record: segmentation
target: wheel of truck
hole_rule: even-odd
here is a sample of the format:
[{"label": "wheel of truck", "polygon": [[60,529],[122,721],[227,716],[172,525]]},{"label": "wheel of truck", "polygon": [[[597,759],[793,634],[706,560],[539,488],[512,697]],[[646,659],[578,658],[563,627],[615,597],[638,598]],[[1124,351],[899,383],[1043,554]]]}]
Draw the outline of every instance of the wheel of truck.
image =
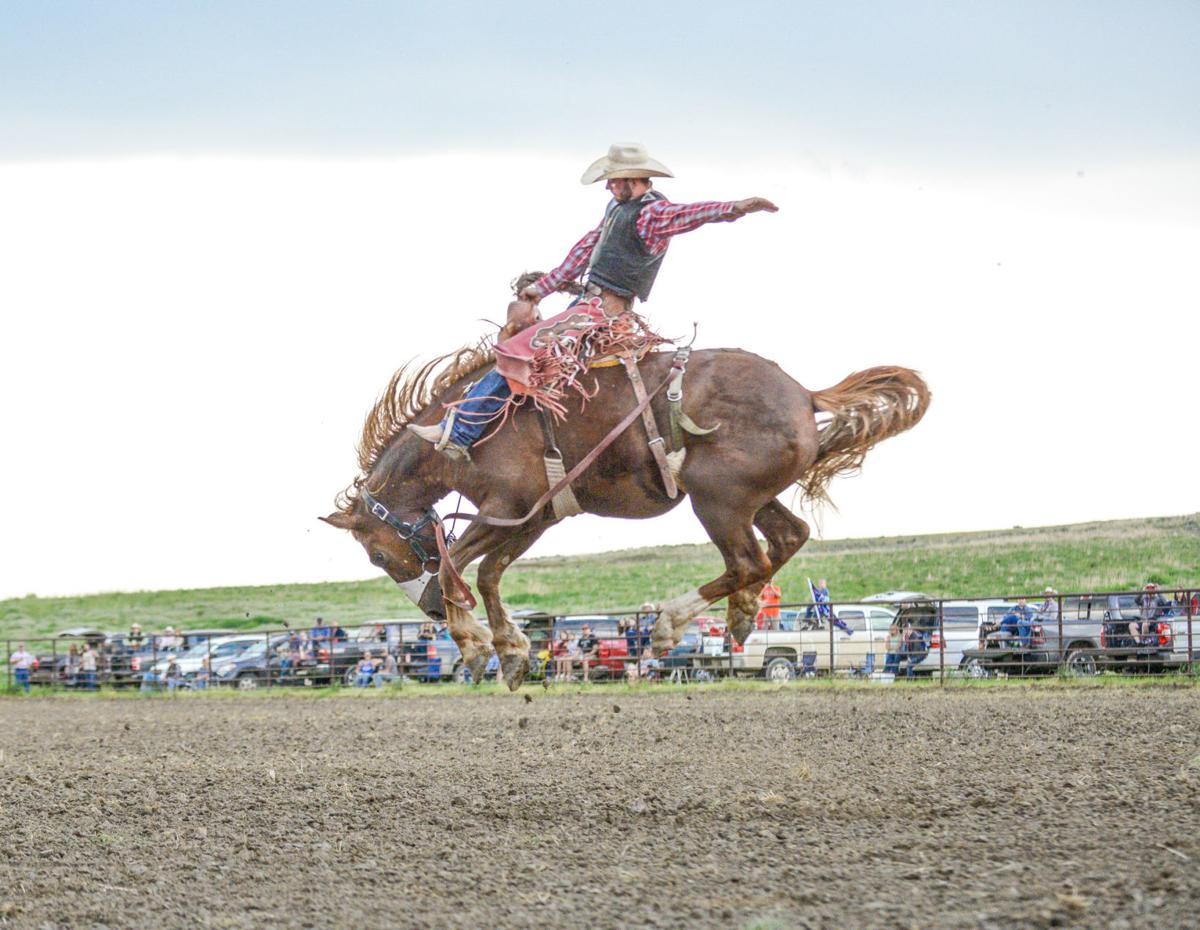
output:
[{"label": "wheel of truck", "polygon": [[1083,677],[1090,677],[1098,674],[1097,664],[1094,655],[1081,649],[1075,649],[1066,654],[1065,666],[1068,674]]},{"label": "wheel of truck", "polygon": [[764,676],[769,681],[780,682],[793,681],[797,675],[794,663],[786,657],[778,656],[768,662],[764,670]]},{"label": "wheel of truck", "polygon": [[964,660],[962,664],[963,672],[967,677],[975,679],[982,679],[991,677],[992,673],[977,657],[971,657]]},{"label": "wheel of truck", "polygon": [[259,676],[253,672],[246,672],[239,675],[236,680],[237,687],[241,690],[252,690],[259,687]]}]

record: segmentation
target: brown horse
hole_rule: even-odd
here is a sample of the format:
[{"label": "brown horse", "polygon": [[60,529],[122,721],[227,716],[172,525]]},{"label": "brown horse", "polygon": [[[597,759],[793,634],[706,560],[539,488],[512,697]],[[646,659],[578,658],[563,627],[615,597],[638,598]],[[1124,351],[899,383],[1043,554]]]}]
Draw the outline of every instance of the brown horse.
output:
[{"label": "brown horse", "polygon": [[[695,351],[686,370],[684,408],[694,421],[721,426],[707,435],[686,435],[679,485],[725,562],[725,573],[697,589],[663,604],[653,633],[656,650],[675,645],[689,619],[717,600],[728,597],[727,618],[731,633],[740,643],[753,627],[759,589],[808,539],[809,527],[775,498],[796,483],[810,502],[822,500],[834,475],[856,471],[871,446],[918,423],[927,408],[930,393],[920,376],[907,368],[881,367],[853,374],[831,389],[810,393],[773,363],[738,349]],[[457,580],[449,565],[437,560],[435,502],[455,490],[473,503],[483,517],[518,518],[527,514],[549,487],[543,466],[544,438],[535,411],[519,406],[507,423],[472,449],[473,462],[452,461],[404,429],[408,423],[435,423],[443,416],[442,401],[456,398],[493,355],[483,346],[438,359],[415,371],[399,370],[366,419],[358,452],[362,474],[339,499],[339,510],[322,519],[353,534],[370,556],[429,616],[442,616],[442,593],[456,590]],[[443,607],[449,628],[477,682],[493,647],[510,688],[518,688],[528,669],[528,640],[509,618],[500,598],[501,574],[557,520],[547,505],[519,526],[498,526],[474,521],[448,551],[459,572],[482,555],[476,579],[491,631],[476,621],[459,597],[447,596]],[[666,513],[683,498],[668,498],[640,421],[623,432],[571,486],[584,512],[610,517],[647,518]],[[587,375],[598,391],[589,402],[576,396],[558,438],[567,468],[583,459],[634,406],[634,394],[622,367],[595,368]],[[639,365],[643,380],[651,389],[668,378],[672,353],[648,354]],[[651,404],[659,423],[668,423],[668,401],[660,391]],[[766,538],[766,552],[755,537],[755,527]],[[816,413],[830,415],[819,427]]]}]

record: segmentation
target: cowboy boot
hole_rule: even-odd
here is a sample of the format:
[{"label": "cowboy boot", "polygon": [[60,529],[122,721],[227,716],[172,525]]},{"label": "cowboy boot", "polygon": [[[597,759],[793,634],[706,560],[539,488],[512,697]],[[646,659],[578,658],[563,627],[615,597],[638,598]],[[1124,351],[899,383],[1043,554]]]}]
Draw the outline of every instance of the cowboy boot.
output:
[{"label": "cowboy boot", "polygon": [[452,421],[448,421],[444,427],[440,424],[422,425],[408,424],[407,429],[420,438],[434,444],[435,450],[441,452],[448,458],[455,461],[462,460],[470,461],[471,458],[467,447],[450,441]]}]

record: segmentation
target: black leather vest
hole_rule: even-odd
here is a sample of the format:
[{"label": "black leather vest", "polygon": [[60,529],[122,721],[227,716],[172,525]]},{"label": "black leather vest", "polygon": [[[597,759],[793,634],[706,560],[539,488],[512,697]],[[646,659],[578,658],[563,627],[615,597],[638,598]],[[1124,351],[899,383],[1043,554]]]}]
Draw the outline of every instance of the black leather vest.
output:
[{"label": "black leather vest", "polygon": [[647,301],[665,252],[652,256],[637,233],[636,226],[638,216],[643,208],[653,202],[667,198],[653,189],[638,199],[624,203],[610,202],[607,209],[600,239],[593,252],[588,272],[588,281],[625,297],[636,296],[643,301]]}]

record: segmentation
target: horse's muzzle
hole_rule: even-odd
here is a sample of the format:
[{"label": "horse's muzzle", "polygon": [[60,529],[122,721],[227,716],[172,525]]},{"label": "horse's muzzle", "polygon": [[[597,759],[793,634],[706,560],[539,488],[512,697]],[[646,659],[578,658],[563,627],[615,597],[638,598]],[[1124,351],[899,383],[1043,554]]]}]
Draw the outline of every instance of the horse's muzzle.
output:
[{"label": "horse's muzzle", "polygon": [[438,575],[424,570],[421,575],[408,581],[397,583],[413,603],[429,618],[440,621],[445,620],[445,614],[442,591]]}]

